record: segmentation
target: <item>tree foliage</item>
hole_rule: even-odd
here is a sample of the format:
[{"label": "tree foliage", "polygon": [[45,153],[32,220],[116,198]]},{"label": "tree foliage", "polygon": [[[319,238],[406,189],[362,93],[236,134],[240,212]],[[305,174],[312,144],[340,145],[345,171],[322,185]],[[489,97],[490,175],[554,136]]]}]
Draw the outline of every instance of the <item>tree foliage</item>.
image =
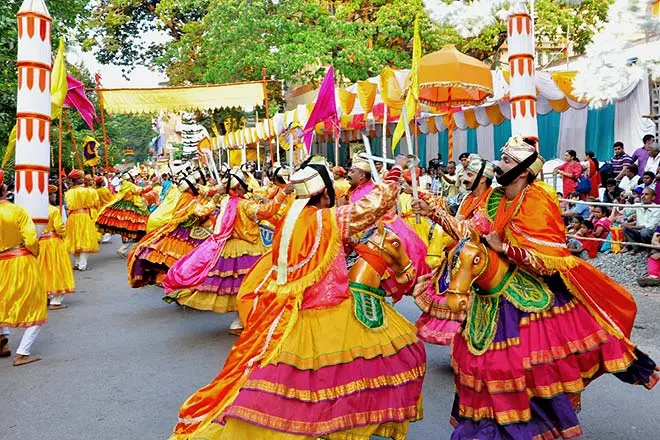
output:
[{"label": "tree foliage", "polygon": [[[108,0],[95,7],[94,16],[87,29],[88,48],[94,48],[100,61],[130,66],[137,62],[158,66],[165,71],[172,85],[227,82],[261,79],[262,66],[275,78],[298,83],[319,80],[328,64],[334,65],[338,77],[345,82],[361,80],[376,74],[385,66],[404,68],[410,65],[412,24],[417,15],[420,19],[420,28],[425,52],[436,50],[446,43],[456,44],[460,50],[493,65],[497,65],[499,50],[506,41],[506,24],[500,19],[475,38],[462,39],[453,28],[431,22],[421,0],[280,0],[160,0]],[[585,0],[569,6],[562,0],[536,0],[537,40],[557,45],[565,44],[566,33],[569,27],[574,50],[578,53],[582,51],[606,16],[611,0]],[[173,40],[155,47],[139,40],[145,29],[165,29]]]}]

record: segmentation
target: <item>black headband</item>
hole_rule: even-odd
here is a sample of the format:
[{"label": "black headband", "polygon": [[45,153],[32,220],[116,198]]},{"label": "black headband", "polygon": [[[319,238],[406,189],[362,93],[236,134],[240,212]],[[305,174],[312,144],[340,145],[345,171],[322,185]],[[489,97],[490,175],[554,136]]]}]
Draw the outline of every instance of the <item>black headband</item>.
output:
[{"label": "black headband", "polygon": [[481,178],[482,178],[484,173],[487,162],[484,158],[481,161],[481,166],[479,172],[478,172],[476,177],[471,186],[470,191],[474,191],[477,187]]},{"label": "black headband", "polygon": [[226,191],[228,194],[231,189],[231,180],[232,178],[236,178],[236,179],[246,192],[249,192],[249,188],[247,184],[243,179],[236,175],[228,171],[227,176],[228,179],[227,184]]},{"label": "black headband", "polygon": [[511,183],[534,163],[538,157],[538,152],[534,151],[532,154],[519,163],[509,171],[497,177],[498,183],[503,186],[507,186]]}]

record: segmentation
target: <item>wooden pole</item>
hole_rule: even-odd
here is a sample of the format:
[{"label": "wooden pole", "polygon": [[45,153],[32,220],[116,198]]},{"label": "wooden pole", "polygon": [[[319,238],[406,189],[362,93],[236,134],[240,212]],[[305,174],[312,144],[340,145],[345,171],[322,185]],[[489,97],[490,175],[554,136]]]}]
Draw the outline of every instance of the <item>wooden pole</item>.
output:
[{"label": "wooden pole", "polygon": [[[58,129],[59,140],[58,145],[58,186],[59,206],[59,210],[61,215],[63,211],[63,187],[62,182],[63,178],[62,162],[62,151],[63,135],[62,133],[63,129],[62,118],[60,114]],[[62,110],[66,116],[66,110],[62,109]],[[67,120],[68,122],[68,115]]]},{"label": "wooden pole", "polygon": [[[269,102],[267,90],[266,70],[265,67],[262,67],[262,82],[265,104],[266,113],[265,120],[265,124],[269,124],[270,115],[269,108]],[[271,165],[274,161],[274,155],[272,142],[270,142],[270,135],[269,137],[270,157]],[[269,127],[269,134],[270,132],[270,125]]]},{"label": "wooden pole", "polygon": [[95,78],[96,84],[96,90],[99,101],[101,121],[103,139],[104,153],[105,161],[105,165],[106,171],[109,167],[108,150],[108,146],[106,130],[105,124],[104,109],[102,94],[100,92],[100,80],[101,78],[99,74],[96,74]]},{"label": "wooden pole", "polygon": [[388,115],[387,117],[388,111],[387,106],[388,105],[384,104],[384,116],[383,120],[382,139],[381,145],[382,147],[381,155],[383,159],[387,159],[387,123]]},{"label": "wooden pole", "polygon": [[[83,168],[82,161],[77,146],[72,128],[72,127],[68,114],[67,109],[63,108],[62,111],[66,120],[67,125],[71,138],[72,143],[75,153],[79,168],[82,172]],[[60,126],[61,124],[61,119],[60,117]]]}]

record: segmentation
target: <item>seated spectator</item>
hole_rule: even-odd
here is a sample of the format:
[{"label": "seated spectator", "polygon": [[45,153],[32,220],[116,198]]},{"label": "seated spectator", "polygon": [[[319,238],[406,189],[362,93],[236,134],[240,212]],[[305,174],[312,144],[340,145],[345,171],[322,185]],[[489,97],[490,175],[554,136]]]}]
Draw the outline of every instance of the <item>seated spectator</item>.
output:
[{"label": "seated spectator", "polygon": [[581,201],[581,195],[577,192],[569,193],[569,198],[572,202],[568,202],[568,209],[562,212],[561,214],[565,221],[567,221],[571,218],[576,215],[580,215],[582,218],[586,218],[590,216],[589,205],[584,204],[578,202]]},{"label": "seated spectator", "polygon": [[602,178],[605,182],[610,178],[622,177],[624,167],[633,164],[634,162],[633,158],[625,153],[624,148],[624,144],[619,141],[614,143],[613,149],[614,151],[614,156],[610,159],[610,163],[612,168],[610,175],[603,175]]},{"label": "seated spectator", "polygon": [[618,203],[624,205],[629,205],[632,207],[616,207],[612,209],[610,216],[610,221],[614,224],[620,225],[626,222],[629,222],[631,218],[635,215],[636,210],[632,206],[635,202],[635,198],[632,196],[627,196],[622,193],[619,197]]},{"label": "seated spectator", "polygon": [[564,196],[562,192],[556,192],[558,199],[560,199],[560,203],[559,201],[561,211],[563,212],[569,209],[569,203],[565,201],[561,200],[562,198],[563,200]]},{"label": "seated spectator", "polygon": [[596,206],[592,209],[593,219],[592,217],[593,227],[593,235],[597,238],[606,239],[609,234],[612,223],[609,218],[610,212],[608,208],[603,206]]},{"label": "seated spectator", "polygon": [[[655,230],[660,224],[660,208],[636,208],[636,213],[633,221],[624,223],[622,229],[627,241],[638,243],[650,243]],[[642,192],[641,201],[643,205],[652,205],[655,198],[655,190],[647,186]],[[626,247],[623,251],[629,251],[630,247]]]},{"label": "seated spectator", "polygon": [[648,187],[652,187],[655,191],[655,174],[649,171],[644,172],[641,178],[641,182],[636,186],[635,191],[638,194],[642,194],[643,190]]},{"label": "seated spectator", "polygon": [[[584,220],[581,224],[580,229],[576,235],[576,239],[570,239],[567,245],[570,251],[575,254],[580,254],[585,250],[588,256],[588,257],[592,259],[597,257],[598,251],[602,243],[597,240],[593,240],[594,236],[593,232],[594,228],[594,224],[588,220]],[[580,238],[587,238],[583,239]]]},{"label": "seated spectator", "polygon": [[623,191],[627,195],[631,195],[635,189],[639,184],[640,178],[638,174],[638,169],[637,165],[633,164],[628,166],[624,170],[623,177],[618,185]]},{"label": "seated spectator", "polygon": [[579,232],[581,225],[584,220],[582,216],[580,215],[576,215],[571,218],[571,219],[566,232],[567,235],[575,235]]},{"label": "seated spectator", "polygon": [[619,196],[623,191],[622,189],[618,187],[616,179],[611,178],[606,181],[606,190],[603,196],[603,202],[608,203],[615,203]]},{"label": "seated spectator", "polygon": [[646,276],[639,279],[638,280],[639,285],[643,287],[652,286],[660,286],[660,225],[654,232],[651,242],[656,248],[651,251],[647,261],[647,272]]}]

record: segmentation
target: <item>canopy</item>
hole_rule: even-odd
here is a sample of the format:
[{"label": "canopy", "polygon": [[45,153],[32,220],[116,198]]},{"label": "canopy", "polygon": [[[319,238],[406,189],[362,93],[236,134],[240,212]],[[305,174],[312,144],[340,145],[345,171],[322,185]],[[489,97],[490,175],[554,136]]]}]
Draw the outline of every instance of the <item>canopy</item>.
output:
[{"label": "canopy", "polygon": [[260,81],[218,85],[132,89],[102,89],[98,91],[102,97],[104,110],[109,114],[118,113],[126,114],[137,113],[157,113],[161,111],[177,112],[195,110],[209,110],[230,107],[252,107],[263,104],[265,83]]}]

